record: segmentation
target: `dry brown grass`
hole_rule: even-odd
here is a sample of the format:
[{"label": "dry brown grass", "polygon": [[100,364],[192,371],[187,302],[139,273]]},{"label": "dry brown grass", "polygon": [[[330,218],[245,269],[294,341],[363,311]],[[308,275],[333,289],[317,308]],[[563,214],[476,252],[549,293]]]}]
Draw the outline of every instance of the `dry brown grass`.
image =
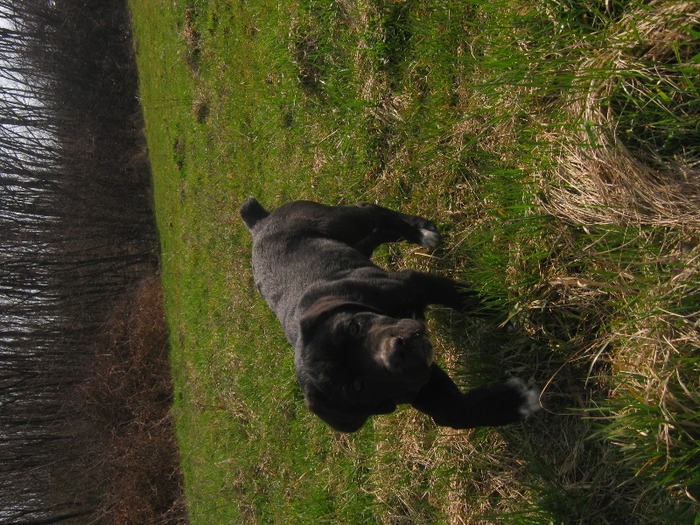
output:
[{"label": "dry brown grass", "polygon": [[635,80],[636,76],[651,79],[659,85],[666,84],[672,87],[678,80],[664,68],[665,64],[683,59],[677,53],[680,44],[687,43],[693,37],[678,28],[700,23],[700,8],[696,2],[660,0],[652,3],[649,9],[635,11],[625,16],[607,48],[592,51],[592,56],[582,62],[568,102],[570,121],[580,123],[575,130],[568,128],[547,139],[561,146],[555,174],[546,177],[546,210],[570,222],[587,225],[595,224],[677,226],[700,227],[700,170],[699,159],[685,159],[679,156],[672,161],[650,158],[630,150],[621,138],[624,134],[610,100],[614,91],[633,92],[644,88]]},{"label": "dry brown grass", "polygon": [[172,401],[172,388],[168,358],[168,336],[161,285],[158,276],[143,280],[116,305],[96,349],[96,356],[88,371],[88,378],[80,392],[85,410],[97,429],[93,453],[96,457],[93,469],[104,488],[104,498],[94,522],[114,525],[143,524],[162,525],[187,523],[173,422],[168,412]]}]

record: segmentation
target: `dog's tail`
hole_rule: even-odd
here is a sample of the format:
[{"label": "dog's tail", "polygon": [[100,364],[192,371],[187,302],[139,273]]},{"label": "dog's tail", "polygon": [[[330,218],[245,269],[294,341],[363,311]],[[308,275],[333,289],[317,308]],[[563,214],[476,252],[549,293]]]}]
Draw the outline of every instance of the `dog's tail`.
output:
[{"label": "dog's tail", "polygon": [[242,218],[249,230],[253,230],[258,222],[268,216],[269,212],[263,208],[261,204],[253,197],[250,197],[241,205],[240,212]]}]

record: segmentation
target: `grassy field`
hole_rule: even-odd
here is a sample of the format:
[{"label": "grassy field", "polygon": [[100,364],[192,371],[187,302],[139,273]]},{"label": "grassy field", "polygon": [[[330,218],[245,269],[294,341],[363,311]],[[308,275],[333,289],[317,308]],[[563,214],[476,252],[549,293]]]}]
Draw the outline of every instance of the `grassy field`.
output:
[{"label": "grassy field", "polygon": [[[700,5],[693,1],[483,0],[335,0],[130,0],[154,181],[176,389],[175,412],[191,523],[484,524],[691,524],[700,522],[700,243]],[[251,194],[270,207],[301,197],[330,203],[372,201],[435,219],[445,234],[445,244],[434,253],[400,244],[382,250],[377,259],[390,268],[417,267],[463,279],[481,290],[512,319],[512,332],[437,308],[429,317],[439,358],[464,387],[519,375],[543,385],[543,411],[525,424],[497,430],[456,431],[440,428],[410,408],[373,420],[355,435],[338,435],[307,413],[293,378],[292,350],[252,283],[249,266],[250,239],[237,214],[238,205]]]}]

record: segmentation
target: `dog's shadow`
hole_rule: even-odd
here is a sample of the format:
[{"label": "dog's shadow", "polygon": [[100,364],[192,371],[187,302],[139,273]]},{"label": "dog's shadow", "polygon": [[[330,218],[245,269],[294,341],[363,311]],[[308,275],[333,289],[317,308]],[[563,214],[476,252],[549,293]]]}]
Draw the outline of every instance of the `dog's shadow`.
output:
[{"label": "dog's shadow", "polygon": [[475,429],[476,433],[498,432],[505,444],[504,452],[514,463],[527,465],[521,474],[530,489],[538,494],[537,504],[531,509],[533,516],[541,513],[561,523],[602,523],[610,515],[634,515],[634,503],[643,492],[644,486],[637,481],[633,472],[622,466],[619,448],[601,437],[600,428],[605,422],[596,411],[596,406],[608,393],[596,386],[590,361],[577,358],[573,348],[551,348],[516,324],[503,325],[499,321],[473,318],[444,309],[434,309],[429,315],[433,328],[434,338],[447,354],[435,356],[440,361],[447,360],[449,372],[463,390],[501,381],[518,376],[540,388],[542,409],[525,422],[496,429]]},{"label": "dog's shadow", "polygon": [[430,321],[434,327],[434,336],[451,356],[447,356],[456,368],[452,372],[469,386],[474,387],[489,383],[501,382],[515,376],[520,377],[529,382],[534,382],[543,373],[539,353],[536,349],[536,343],[522,330],[510,323],[504,325],[502,319],[487,319],[472,317],[443,308],[433,308],[430,313]]}]

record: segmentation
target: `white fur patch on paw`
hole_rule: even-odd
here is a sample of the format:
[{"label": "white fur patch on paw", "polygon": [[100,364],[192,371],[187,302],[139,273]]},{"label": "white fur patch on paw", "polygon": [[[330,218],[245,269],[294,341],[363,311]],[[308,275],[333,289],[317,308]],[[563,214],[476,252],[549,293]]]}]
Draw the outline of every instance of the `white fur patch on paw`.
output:
[{"label": "white fur patch on paw", "polygon": [[519,408],[519,412],[522,419],[526,419],[534,413],[542,408],[539,398],[540,398],[540,393],[537,387],[529,385],[523,380],[519,378],[513,378],[508,381],[508,384],[514,387],[521,393],[522,399],[522,403]]},{"label": "white fur patch on paw", "polygon": [[427,229],[420,229],[420,243],[423,247],[427,248],[432,249],[436,248],[440,242],[440,234],[436,231],[431,230]]}]

